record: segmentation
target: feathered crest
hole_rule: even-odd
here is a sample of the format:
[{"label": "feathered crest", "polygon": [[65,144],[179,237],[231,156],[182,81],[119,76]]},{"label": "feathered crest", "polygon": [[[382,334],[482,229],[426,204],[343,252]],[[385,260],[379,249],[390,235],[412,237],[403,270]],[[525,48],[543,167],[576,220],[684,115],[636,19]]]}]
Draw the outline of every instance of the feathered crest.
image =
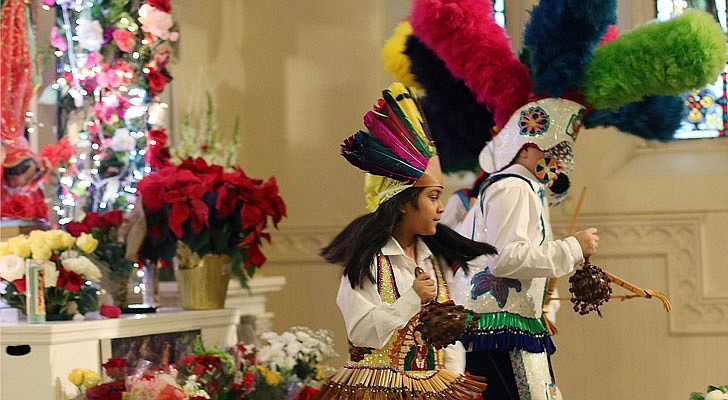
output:
[{"label": "feathered crest", "polygon": [[420,109],[414,89],[410,89],[400,82],[395,82],[382,92],[382,96],[372,110],[365,114],[364,123],[368,131],[360,131],[345,140],[341,147],[341,153],[350,163],[371,174],[388,177],[403,182],[414,182],[423,175],[430,159],[437,154],[426,122]]},{"label": "feathered crest", "polygon": [[[409,57],[412,74],[428,95],[422,100],[433,129],[446,171],[457,170],[457,160],[472,160],[474,149],[462,143],[485,143],[491,139],[491,134],[504,126],[515,110],[536,98],[559,97],[572,99],[588,107],[584,117],[585,127],[613,126],[646,139],[669,140],[679,125],[678,94],[711,82],[726,63],[725,36],[720,27],[706,12],[690,11],[670,21],[648,23],[619,37],[615,30],[616,0],[543,0],[533,9],[524,33],[524,46],[519,60],[512,54],[510,42],[505,32],[494,19],[490,0],[414,0],[410,20],[413,32],[402,53]],[[454,102],[453,96],[467,97]],[[470,169],[466,162],[461,164],[463,169]],[[468,142],[463,139],[468,135],[474,138]],[[677,112],[666,120],[665,114]],[[470,120],[453,123],[459,118]],[[433,61],[433,56],[440,60],[440,64]]]}]

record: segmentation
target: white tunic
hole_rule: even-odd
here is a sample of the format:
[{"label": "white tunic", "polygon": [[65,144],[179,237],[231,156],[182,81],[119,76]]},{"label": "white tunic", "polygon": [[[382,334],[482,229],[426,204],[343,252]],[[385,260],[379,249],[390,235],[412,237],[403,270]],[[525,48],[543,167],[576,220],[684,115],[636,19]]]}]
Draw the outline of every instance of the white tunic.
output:
[{"label": "white tunic", "polygon": [[[416,247],[417,263],[405,253],[395,238],[391,237],[381,251],[382,255],[389,257],[400,297],[394,302],[390,304],[382,301],[376,283],[365,280],[362,288],[352,289],[348,277],[342,276],[337,298],[337,303],[343,315],[348,336],[353,345],[363,347],[382,348],[397,329],[401,329],[421,308],[421,300],[412,287],[415,278],[414,269],[418,266],[435,279],[432,259],[434,255],[421,239],[417,238]],[[465,359],[463,346],[459,342],[445,349],[445,368],[456,373],[464,373]],[[376,278],[377,269],[376,260],[371,263],[372,273]],[[449,268],[442,268],[446,278],[452,275]]]}]

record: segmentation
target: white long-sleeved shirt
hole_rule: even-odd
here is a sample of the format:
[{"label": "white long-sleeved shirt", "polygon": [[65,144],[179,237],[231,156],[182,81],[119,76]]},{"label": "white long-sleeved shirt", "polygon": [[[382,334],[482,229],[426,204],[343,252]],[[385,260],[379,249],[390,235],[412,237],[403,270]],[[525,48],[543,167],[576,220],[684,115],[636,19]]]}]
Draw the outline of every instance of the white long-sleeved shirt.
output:
[{"label": "white long-sleeved shirt", "polygon": [[[337,303],[343,315],[349,340],[355,345],[360,347],[383,348],[397,329],[402,329],[421,308],[421,300],[412,286],[415,278],[414,269],[418,266],[436,280],[433,263],[434,255],[421,239],[417,238],[416,246],[417,262],[408,256],[394,237],[390,238],[381,251],[382,255],[389,257],[400,297],[393,303],[383,302],[378,291],[377,284],[366,280],[361,288],[352,288],[347,276],[342,276],[337,298]],[[454,372],[460,373],[464,372],[465,359],[463,346],[459,342],[445,349],[445,367]],[[377,277],[377,266],[375,258],[371,265],[373,276]],[[444,274],[450,274],[447,268],[442,268]]]},{"label": "white long-sleeved shirt", "polygon": [[[471,271],[467,278],[459,271],[452,291],[455,301],[479,312],[489,312],[508,311],[531,318],[540,318],[546,278],[559,277],[569,273],[584,260],[581,248],[575,237],[553,240],[548,206],[543,195],[545,188],[528,169],[521,165],[515,164],[494,175],[513,174],[526,179],[511,177],[494,181],[477,200],[456,230],[467,237],[494,245],[498,251],[497,255],[477,258],[469,263]],[[495,277],[521,280],[522,292],[509,289],[509,300],[505,307],[499,307],[489,293],[482,294],[478,299],[472,299],[470,278],[487,268]]]}]

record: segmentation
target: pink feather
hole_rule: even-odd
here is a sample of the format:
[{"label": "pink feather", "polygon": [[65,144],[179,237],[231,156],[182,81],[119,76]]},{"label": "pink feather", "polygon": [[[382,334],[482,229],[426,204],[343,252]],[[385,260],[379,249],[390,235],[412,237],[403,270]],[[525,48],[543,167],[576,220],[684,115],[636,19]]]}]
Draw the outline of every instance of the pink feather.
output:
[{"label": "pink feather", "polygon": [[385,145],[395,154],[403,160],[408,160],[411,165],[420,167],[424,170],[426,168],[428,161],[420,152],[415,149],[410,148],[411,144],[408,143],[406,138],[402,138],[402,135],[392,131],[382,122],[386,117],[380,114],[375,114],[372,110],[364,115],[364,123],[374,137]]},{"label": "pink feather", "polygon": [[617,27],[614,25],[609,25],[609,26],[606,33],[605,33],[600,41],[596,46],[600,46],[609,42],[617,38],[619,34]]},{"label": "pink feather", "polygon": [[445,62],[449,70],[475,93],[477,101],[486,105],[493,111],[495,123],[501,128],[515,110],[529,101],[533,88],[528,69],[512,54],[510,41],[505,32],[494,20],[492,5],[489,0],[415,0],[410,20],[415,35],[441,59]]}]

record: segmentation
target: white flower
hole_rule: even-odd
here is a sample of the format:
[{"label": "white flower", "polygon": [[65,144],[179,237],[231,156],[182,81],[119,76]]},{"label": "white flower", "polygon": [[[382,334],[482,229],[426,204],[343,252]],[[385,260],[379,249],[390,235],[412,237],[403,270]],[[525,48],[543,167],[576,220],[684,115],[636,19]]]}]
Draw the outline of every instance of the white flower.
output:
[{"label": "white flower", "polygon": [[76,273],[92,281],[98,281],[102,278],[102,273],[94,263],[84,256],[81,256],[76,258],[72,258],[62,259],[61,262],[64,268],[68,270]]},{"label": "white flower", "polygon": [[22,278],[25,274],[25,262],[23,258],[14,254],[6,254],[0,258],[0,277],[8,281],[13,281]]},{"label": "white flower", "polygon": [[165,40],[170,38],[170,34],[169,30],[174,24],[170,14],[153,7],[148,4],[143,4],[139,9],[139,21],[142,25],[141,27],[142,31],[150,33],[153,35]]},{"label": "white flower", "polygon": [[100,50],[103,43],[103,30],[98,20],[79,19],[76,29],[79,39],[80,46],[88,51],[95,52]]},{"label": "white flower", "polygon": [[723,393],[719,390],[716,389],[707,393],[705,397],[705,400],[723,400],[728,399],[728,393]]},{"label": "white flower", "polygon": [[45,287],[55,287],[57,283],[60,273],[57,269],[55,264],[49,261],[43,263],[44,271],[44,281]]},{"label": "white flower", "polygon": [[136,140],[130,134],[128,129],[124,128],[118,128],[115,132],[113,137],[109,143],[108,147],[114,151],[118,152],[121,151],[129,151],[133,150],[136,146]]}]

